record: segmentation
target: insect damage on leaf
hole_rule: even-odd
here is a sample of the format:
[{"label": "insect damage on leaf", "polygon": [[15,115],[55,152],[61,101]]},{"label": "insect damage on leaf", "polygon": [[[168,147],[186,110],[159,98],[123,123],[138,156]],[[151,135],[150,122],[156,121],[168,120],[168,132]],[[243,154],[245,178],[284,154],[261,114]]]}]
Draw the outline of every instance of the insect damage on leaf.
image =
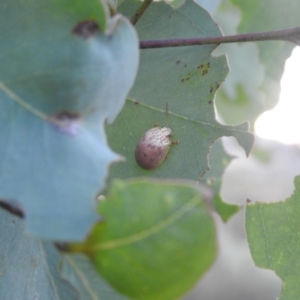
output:
[{"label": "insect damage on leaf", "polygon": [[87,39],[95,35],[99,30],[99,26],[97,22],[93,20],[85,20],[76,24],[72,31],[72,33],[81,37],[85,39]]},{"label": "insect damage on leaf", "polygon": [[171,136],[172,132],[170,128],[166,127],[156,127],[147,131],[143,136],[139,142],[136,148],[135,153],[135,158],[138,165],[146,170],[150,170],[158,167],[166,158],[172,144],[178,144],[178,142],[171,142]]},{"label": "insect damage on leaf", "polygon": [[64,133],[71,135],[75,135],[77,134],[80,127],[80,117],[78,113],[73,113],[65,111],[56,114],[48,117],[48,121],[58,128],[58,130]]}]

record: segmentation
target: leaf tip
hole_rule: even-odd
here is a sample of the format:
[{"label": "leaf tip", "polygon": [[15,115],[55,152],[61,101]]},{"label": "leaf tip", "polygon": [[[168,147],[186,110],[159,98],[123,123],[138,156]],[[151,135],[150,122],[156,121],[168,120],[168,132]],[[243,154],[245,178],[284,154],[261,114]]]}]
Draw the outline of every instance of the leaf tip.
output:
[{"label": "leaf tip", "polygon": [[240,145],[244,150],[247,157],[249,157],[250,154],[254,145],[255,139],[255,135],[251,132],[249,131],[250,125],[248,121],[245,122],[241,124],[236,127],[237,131],[241,131],[240,132],[234,135]]}]

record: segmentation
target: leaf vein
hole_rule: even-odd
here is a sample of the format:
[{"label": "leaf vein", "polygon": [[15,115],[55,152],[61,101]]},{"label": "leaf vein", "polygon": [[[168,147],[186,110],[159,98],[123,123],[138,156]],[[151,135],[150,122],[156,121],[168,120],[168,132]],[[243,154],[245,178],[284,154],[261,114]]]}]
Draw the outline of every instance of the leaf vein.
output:
[{"label": "leaf vein", "polygon": [[47,119],[47,115],[38,110],[29,104],[17,95],[4,84],[2,83],[4,82],[0,82],[0,90],[2,90],[10,99],[14,101],[18,104],[25,109],[29,111],[33,114],[42,119],[45,120]]},{"label": "leaf vein", "polygon": [[184,205],[179,209],[164,220],[152,227],[139,233],[129,236],[129,237],[113,240],[96,245],[90,250],[93,252],[97,252],[100,250],[108,250],[123,246],[128,245],[132,243],[140,241],[149,237],[163,230],[167,227],[174,223],[199,204],[201,200],[198,195],[191,199],[188,203]]},{"label": "leaf vein", "polygon": [[82,284],[87,292],[91,298],[91,299],[98,300],[97,296],[93,291],[89,284],[88,280],[86,279],[84,275],[81,271],[77,266],[73,259],[68,255],[65,255],[65,257],[68,262],[73,269],[74,271],[77,275]]},{"label": "leaf vein", "polygon": [[268,236],[265,223],[264,220],[262,211],[263,205],[260,205],[259,213],[262,224],[263,232],[265,238],[266,248],[267,257],[269,268],[270,266],[272,270],[273,269],[272,266],[270,254],[270,248],[269,243]]},{"label": "leaf vein", "polygon": [[[215,129],[222,130],[226,129],[227,130],[234,132],[244,133],[247,132],[247,131],[239,129],[238,126],[224,125],[215,122],[215,124],[210,123],[199,120],[191,119],[181,115],[179,115],[170,111],[168,111],[168,114],[182,119],[188,121],[197,123],[204,126],[209,126]],[[141,105],[150,109],[164,113],[165,113],[165,110],[159,109],[146,104],[140,102],[139,105]],[[125,99],[133,103],[137,101],[129,98]]]},{"label": "leaf vein", "polygon": [[49,268],[46,257],[44,249],[41,242],[39,242],[39,246],[41,255],[43,258],[44,265],[47,276],[53,289],[54,294],[56,299],[60,299],[58,291],[56,286],[55,281],[54,281],[50,271]]}]

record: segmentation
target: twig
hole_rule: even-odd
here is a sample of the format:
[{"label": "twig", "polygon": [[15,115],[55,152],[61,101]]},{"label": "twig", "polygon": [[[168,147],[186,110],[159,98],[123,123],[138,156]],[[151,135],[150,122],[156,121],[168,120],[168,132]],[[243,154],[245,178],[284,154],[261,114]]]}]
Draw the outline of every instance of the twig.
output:
[{"label": "twig", "polygon": [[131,19],[131,23],[134,25],[136,24],[141,17],[152,2],[154,0],[144,0],[142,4],[132,17]]},{"label": "twig", "polygon": [[220,44],[225,43],[248,42],[261,41],[280,40],[289,41],[294,43],[300,46],[300,27],[291,28],[283,30],[253,33],[225,36],[212,37],[196,38],[174,39],[166,40],[156,40],[140,41],[140,49],[158,48],[175,47],[188,46],[197,45]]},{"label": "twig", "polygon": [[19,216],[17,217],[23,218],[25,217],[24,213],[22,209],[16,205],[2,199],[0,199],[0,207],[14,215]]}]

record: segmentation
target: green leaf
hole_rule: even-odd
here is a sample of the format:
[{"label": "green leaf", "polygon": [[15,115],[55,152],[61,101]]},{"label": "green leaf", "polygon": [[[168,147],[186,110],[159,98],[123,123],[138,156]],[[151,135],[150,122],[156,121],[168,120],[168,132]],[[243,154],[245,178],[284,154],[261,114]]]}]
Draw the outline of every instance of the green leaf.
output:
[{"label": "green leaf", "polygon": [[29,238],[24,232],[24,221],[17,217],[11,215],[1,209],[0,212],[0,235],[1,239],[0,248],[0,299],[6,300],[13,299],[21,299],[25,300],[36,299],[50,300],[57,299],[66,300],[64,299],[72,300],[79,299],[75,289],[68,283],[62,279],[57,269],[57,265],[60,257],[58,252],[51,243]]},{"label": "green leaf", "polygon": [[105,177],[107,163],[116,157],[105,145],[105,140],[101,131],[97,130],[90,125],[82,128],[75,137],[62,134],[43,121],[33,117],[26,111],[19,112],[16,121],[10,120],[4,111],[0,111],[0,124],[3,131],[0,137],[0,167],[1,171],[0,182],[1,197],[5,199],[17,199],[25,209],[27,230],[32,234],[51,239],[61,240],[82,238],[87,232],[97,216],[94,210],[93,199],[100,186],[99,179]]},{"label": "green leaf", "polygon": [[[251,150],[254,138],[248,131],[248,122],[237,126],[223,126],[215,120],[214,94],[228,73],[228,68],[225,56],[215,57],[211,55],[216,45],[207,46],[170,48],[162,49],[147,49],[141,51],[141,63],[137,79],[124,108],[113,125],[107,127],[109,143],[114,150],[126,157],[126,162],[114,165],[111,170],[110,178],[124,178],[149,175],[157,177],[198,179],[208,168],[207,155],[212,143],[221,136],[235,136],[248,154]],[[204,36],[217,36],[221,34],[220,30],[208,14],[191,0],[178,9],[174,9],[164,3],[153,3],[137,24],[137,30],[141,40]],[[173,133],[173,140],[179,140],[179,145],[173,146],[166,161],[158,168],[150,172],[142,169],[136,164],[134,157],[135,147],[144,133],[152,127],[154,123],[170,127]],[[137,5],[135,1],[125,1],[119,9],[127,15],[131,15]],[[166,116],[166,104],[168,104],[168,113]]]},{"label": "green leaf", "polygon": [[33,0],[29,2],[13,2],[6,0],[0,2],[0,34],[3,38],[0,48],[1,63],[0,74],[0,126],[1,130],[0,143],[0,198],[18,201],[25,211],[28,231],[33,235],[49,239],[62,240],[78,240],[84,237],[97,217],[93,207],[93,199],[98,191],[103,188],[108,165],[119,158],[107,145],[103,127],[105,118],[112,122],[121,109],[137,72],[138,58],[138,47],[137,36],[129,21],[119,15],[107,20],[106,9],[100,1],[64,0],[59,1]]},{"label": "green leaf", "polygon": [[188,291],[209,268],[215,259],[216,252],[215,229],[213,221],[199,190],[179,183],[172,183],[143,180],[133,180],[128,182],[116,181],[111,188],[107,199],[100,203],[99,211],[104,217],[104,221],[97,224],[84,244],[71,244],[71,251],[77,251],[86,253],[94,263],[100,274],[118,290],[129,297],[136,299],[161,299],[165,300],[177,298]]},{"label": "green leaf", "polygon": [[62,272],[62,276],[72,284],[77,290],[80,296],[80,299],[89,300],[101,299],[118,300],[124,300],[128,298],[119,294],[114,290],[102,279],[97,271],[90,261],[85,255],[79,254],[63,254]]},{"label": "green leaf", "polygon": [[274,270],[278,276],[282,279],[283,283],[282,293],[279,299],[284,300],[297,299],[299,295],[300,291],[299,287],[300,269],[299,257],[300,253],[300,237],[299,233],[300,223],[299,219],[300,211],[299,205],[300,197],[300,176],[295,178],[295,190],[293,195],[284,201],[276,203],[248,203],[246,211],[246,226],[247,236],[252,256],[257,266],[269,269]]},{"label": "green leaf", "polygon": [[240,210],[240,207],[237,205],[230,204],[223,202],[222,198],[221,198],[220,194],[216,194],[214,198],[214,206],[216,210],[224,222],[226,222],[236,213]]}]

